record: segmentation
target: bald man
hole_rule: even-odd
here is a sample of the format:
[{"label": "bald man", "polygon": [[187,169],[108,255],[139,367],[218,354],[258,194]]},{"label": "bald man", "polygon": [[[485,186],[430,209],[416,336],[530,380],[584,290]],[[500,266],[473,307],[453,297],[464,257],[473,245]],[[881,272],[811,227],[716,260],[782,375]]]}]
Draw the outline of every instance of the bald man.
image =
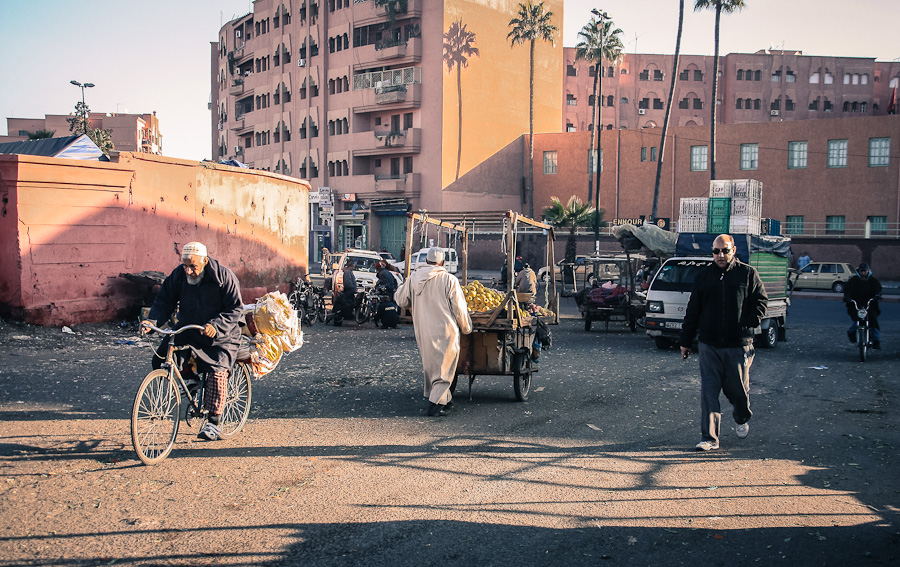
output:
[{"label": "bald man", "polygon": [[[188,325],[199,325],[204,327],[203,331],[189,330],[174,336],[175,345],[191,345],[200,372],[209,373],[203,399],[203,409],[207,410],[207,422],[200,431],[198,437],[205,440],[216,440],[220,438],[219,420],[225,405],[228,372],[234,364],[240,344],[239,322],[243,314],[239,280],[233,272],[208,256],[207,247],[198,241],[183,245],[180,264],[164,281],[144,323],[167,322],[177,307],[178,319],[175,329]],[[162,343],[152,364],[157,369],[165,356],[170,337]]]},{"label": "bald man", "polygon": [[682,359],[687,359],[692,351],[692,344],[699,331],[699,361],[701,380],[701,441],[695,446],[698,451],[718,450],[721,421],[719,394],[723,393],[732,405],[736,435],[744,439],[749,433],[749,421],[752,415],[749,404],[749,370],[754,357],[753,339],[767,308],[768,297],[756,269],[736,259],[734,238],[727,234],[721,234],[714,239],[712,251],[714,263],[696,275],[685,315],[680,341]]}]

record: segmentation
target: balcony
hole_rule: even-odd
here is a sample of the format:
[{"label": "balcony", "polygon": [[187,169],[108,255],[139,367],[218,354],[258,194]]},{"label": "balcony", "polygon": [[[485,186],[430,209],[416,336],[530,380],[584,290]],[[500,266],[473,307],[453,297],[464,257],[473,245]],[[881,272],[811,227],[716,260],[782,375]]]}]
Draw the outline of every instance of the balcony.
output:
[{"label": "balcony", "polygon": [[374,188],[376,193],[404,193],[408,194],[419,193],[420,189],[420,174],[416,173],[405,174],[386,176],[374,175]]},{"label": "balcony", "polygon": [[355,58],[354,65],[354,70],[370,69],[386,62],[392,65],[409,65],[420,62],[422,58],[422,37],[411,37],[407,41],[398,43],[390,42],[385,43],[381,42],[360,47],[354,51]]},{"label": "balcony", "polygon": [[396,131],[373,131],[354,134],[354,147],[358,148],[353,151],[354,157],[396,154],[410,154],[419,153],[421,149],[421,128],[411,128],[406,130]]},{"label": "balcony", "polygon": [[229,88],[229,95],[234,96],[241,95],[244,91],[245,86],[245,82],[243,77],[238,77],[233,79],[230,87]]}]

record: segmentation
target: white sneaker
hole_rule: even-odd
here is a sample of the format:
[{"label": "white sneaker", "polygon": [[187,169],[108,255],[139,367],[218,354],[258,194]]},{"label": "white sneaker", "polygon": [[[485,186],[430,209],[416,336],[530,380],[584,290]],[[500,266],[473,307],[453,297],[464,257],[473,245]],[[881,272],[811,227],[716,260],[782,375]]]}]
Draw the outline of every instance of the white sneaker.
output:
[{"label": "white sneaker", "polygon": [[749,430],[749,426],[748,422],[743,424],[736,424],[735,430],[737,437],[742,439],[747,437]]},{"label": "white sneaker", "polygon": [[719,448],[719,444],[708,441],[702,441],[695,446],[696,450],[701,451],[708,451]]}]

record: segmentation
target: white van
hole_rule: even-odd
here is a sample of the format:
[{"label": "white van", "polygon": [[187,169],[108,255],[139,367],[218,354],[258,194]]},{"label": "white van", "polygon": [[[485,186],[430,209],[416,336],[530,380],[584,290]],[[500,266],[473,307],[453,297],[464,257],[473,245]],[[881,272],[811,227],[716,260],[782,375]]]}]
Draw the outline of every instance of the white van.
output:
[{"label": "white van", "polygon": [[665,349],[676,346],[680,336],[686,309],[691,293],[694,280],[699,272],[713,263],[712,257],[676,257],[667,259],[662,265],[651,282],[647,291],[646,308],[646,331],[649,336],[653,337],[658,348]]},{"label": "white van", "polygon": [[[445,258],[445,262],[444,266],[448,272],[455,274],[457,273],[459,264],[456,250],[452,248],[442,248]],[[426,264],[427,253],[431,248],[425,248],[413,253],[410,257],[410,273],[418,267],[418,266]]]}]

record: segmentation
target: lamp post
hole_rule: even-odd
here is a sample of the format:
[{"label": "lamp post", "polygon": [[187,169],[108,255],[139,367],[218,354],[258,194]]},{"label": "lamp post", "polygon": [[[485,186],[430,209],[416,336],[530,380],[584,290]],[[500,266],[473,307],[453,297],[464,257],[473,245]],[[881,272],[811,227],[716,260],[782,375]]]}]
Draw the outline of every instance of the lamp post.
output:
[{"label": "lamp post", "polygon": [[82,94],[82,107],[83,129],[83,133],[87,135],[88,129],[87,114],[86,109],[85,96],[84,92],[85,88],[91,88],[95,86],[94,84],[88,82],[83,84],[75,80],[71,80],[70,83],[76,86],[81,88]]}]

